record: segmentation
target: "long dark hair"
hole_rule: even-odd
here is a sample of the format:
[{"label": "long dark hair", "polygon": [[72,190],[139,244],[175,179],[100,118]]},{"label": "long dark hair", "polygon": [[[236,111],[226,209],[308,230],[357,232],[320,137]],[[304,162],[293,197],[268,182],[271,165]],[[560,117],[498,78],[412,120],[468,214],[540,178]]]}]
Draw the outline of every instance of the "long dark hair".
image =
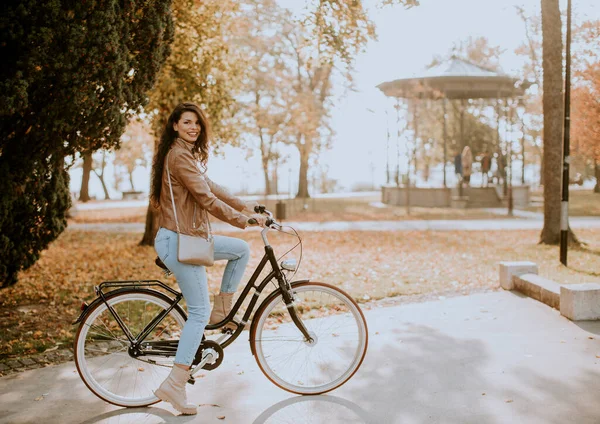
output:
[{"label": "long dark hair", "polygon": [[151,202],[155,208],[160,207],[160,197],[162,186],[162,178],[165,158],[178,135],[174,128],[174,124],[180,120],[182,114],[187,111],[195,113],[198,117],[201,126],[201,130],[199,136],[192,149],[192,153],[197,157],[201,165],[205,170],[208,157],[208,142],[210,135],[210,124],[204,112],[195,103],[182,103],[177,105],[169,117],[161,136],[158,148],[153,160],[150,197]]}]

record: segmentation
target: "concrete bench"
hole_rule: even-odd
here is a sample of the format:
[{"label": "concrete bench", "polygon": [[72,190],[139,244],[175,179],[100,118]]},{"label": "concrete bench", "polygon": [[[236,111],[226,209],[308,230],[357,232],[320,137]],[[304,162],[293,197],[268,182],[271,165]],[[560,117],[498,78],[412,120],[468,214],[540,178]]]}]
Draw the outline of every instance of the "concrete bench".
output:
[{"label": "concrete bench", "polygon": [[580,284],[565,285],[560,287],[560,310],[561,314],[572,320],[596,320],[600,319],[600,284],[594,283],[584,283]]},{"label": "concrete bench", "polygon": [[500,286],[507,290],[516,290],[528,296],[559,310],[562,315],[572,320],[600,320],[600,284],[590,283],[562,285],[555,281],[539,276],[537,266],[534,262],[519,261],[515,262],[500,262]]},{"label": "concrete bench", "polygon": [[123,193],[122,191],[122,196],[123,200],[130,199],[141,199],[144,193],[141,191],[124,191]]}]

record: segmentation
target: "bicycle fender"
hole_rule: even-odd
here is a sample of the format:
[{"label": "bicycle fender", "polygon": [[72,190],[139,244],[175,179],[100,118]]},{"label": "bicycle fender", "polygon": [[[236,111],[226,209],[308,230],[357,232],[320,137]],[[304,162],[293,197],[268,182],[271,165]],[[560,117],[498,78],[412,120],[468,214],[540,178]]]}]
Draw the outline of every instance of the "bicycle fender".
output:
[{"label": "bicycle fender", "polygon": [[[155,290],[143,289],[137,289],[133,290],[130,288],[122,288],[120,289],[113,290],[104,295],[107,300],[119,294],[132,291],[150,293],[154,295],[158,295],[160,297],[164,300],[168,302],[174,300],[161,292]],[[82,311],[76,321],[71,324],[74,325],[78,324],[96,307],[98,303],[102,303],[103,301],[102,297],[98,297]],[[187,321],[187,315],[180,306],[179,304],[174,307],[175,310],[176,308]]]},{"label": "bicycle fender", "polygon": [[[277,287],[277,289],[270,293],[262,302],[253,317],[258,317],[263,310],[270,301],[281,293],[281,289]],[[252,355],[256,357],[256,353],[253,345],[251,342],[254,336],[257,323],[258,320],[252,319],[251,323],[250,332],[249,331],[250,336],[249,339]],[[297,284],[310,282],[309,278],[303,280],[299,280],[291,282],[292,289]]]}]

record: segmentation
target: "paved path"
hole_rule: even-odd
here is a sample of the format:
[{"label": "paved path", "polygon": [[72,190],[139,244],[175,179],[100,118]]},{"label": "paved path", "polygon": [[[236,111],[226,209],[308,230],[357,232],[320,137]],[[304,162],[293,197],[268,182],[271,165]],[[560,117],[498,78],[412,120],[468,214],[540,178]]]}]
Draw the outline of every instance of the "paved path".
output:
[{"label": "paved path", "polygon": [[329,395],[316,397],[298,397],[278,389],[263,376],[253,359],[243,335],[228,349],[222,366],[188,388],[189,399],[200,404],[216,404],[220,406],[202,406],[198,416],[176,417],[172,408],[163,402],[146,409],[129,410],[108,405],[92,395],[81,381],[72,362],[0,378],[0,423],[22,424],[27,423],[233,423],[237,424],[278,423],[401,423],[496,424],[505,423],[548,424],[561,423],[596,424],[600,422],[600,322],[572,323],[547,306],[517,293],[500,291],[390,307],[375,308],[365,311],[370,333],[369,350],[363,366],[350,382]]},{"label": "paved path", "polygon": [[[291,226],[299,231],[428,231],[466,231],[503,230],[527,230],[532,229],[539,230],[543,229],[543,220],[518,218],[516,219],[492,219],[470,220],[425,220],[403,221],[344,221],[322,222],[285,222],[285,224]],[[95,224],[73,223],[68,226],[70,230],[93,231],[126,232],[144,233],[144,223],[115,223]],[[570,219],[570,228],[600,228],[600,217],[575,217]],[[224,223],[219,222],[213,224],[212,228],[216,232],[243,231]]]}]

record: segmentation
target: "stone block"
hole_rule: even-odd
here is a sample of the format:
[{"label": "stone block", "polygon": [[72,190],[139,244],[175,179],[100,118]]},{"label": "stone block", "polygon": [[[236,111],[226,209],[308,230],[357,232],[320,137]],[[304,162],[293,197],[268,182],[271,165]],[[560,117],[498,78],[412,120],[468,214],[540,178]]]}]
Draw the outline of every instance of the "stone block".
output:
[{"label": "stone block", "polygon": [[5,364],[14,369],[15,368],[19,368],[23,367],[23,364],[16,360],[13,360],[6,362],[7,363]]},{"label": "stone block", "polygon": [[450,204],[451,209],[452,208],[463,209],[467,208],[469,200],[469,196],[452,196]]},{"label": "stone block", "polygon": [[506,290],[510,290],[514,289],[513,276],[517,276],[525,274],[538,274],[538,268],[536,264],[532,262],[524,261],[505,261],[499,263],[500,269],[500,286]]},{"label": "stone block", "polygon": [[581,284],[574,284],[561,286],[560,295],[560,310],[561,314],[570,319],[575,321],[580,320],[600,320],[600,284],[596,283],[583,283]]},{"label": "stone block", "polygon": [[523,274],[514,276],[513,277],[513,285],[515,289],[530,297],[548,305],[556,309],[560,309],[560,295],[561,285],[552,280],[547,279],[534,274]]},{"label": "stone block", "polygon": [[29,358],[23,358],[19,360],[21,363],[27,366],[35,365],[36,363],[36,362]]}]

